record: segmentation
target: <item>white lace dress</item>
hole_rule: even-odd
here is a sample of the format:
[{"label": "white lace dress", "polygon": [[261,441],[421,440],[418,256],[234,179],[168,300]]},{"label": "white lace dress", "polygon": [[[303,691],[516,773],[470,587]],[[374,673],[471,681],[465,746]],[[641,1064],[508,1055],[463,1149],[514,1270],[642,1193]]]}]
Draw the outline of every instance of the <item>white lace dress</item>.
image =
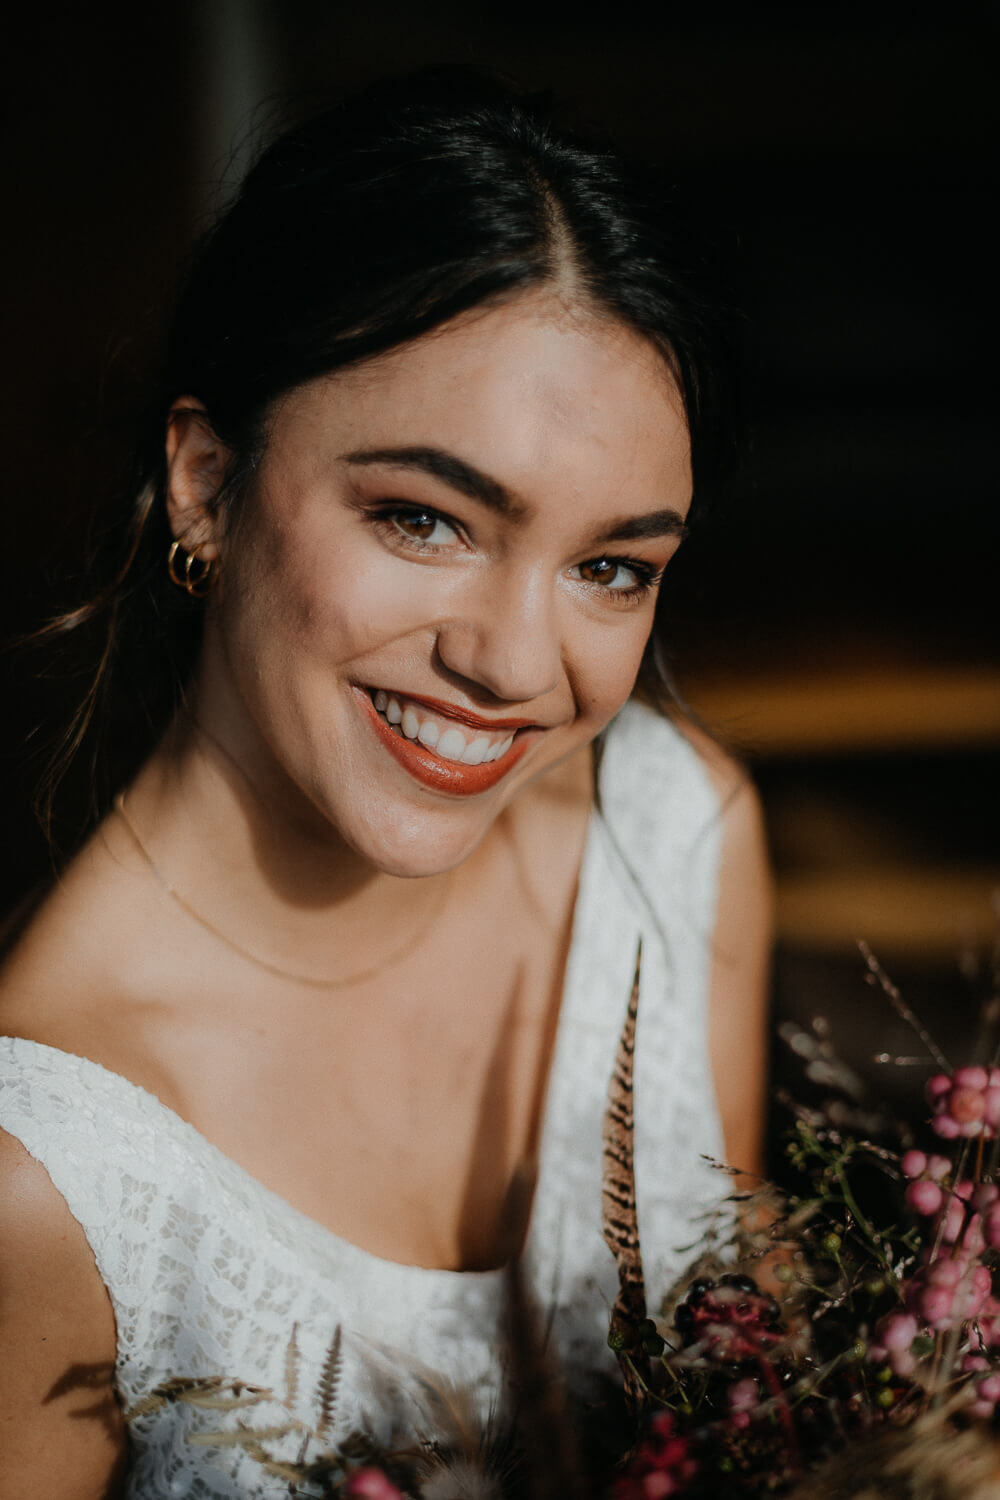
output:
[{"label": "white lace dress", "polygon": [[[0,1039],[0,1123],[42,1163],[86,1235],[114,1306],[118,1337],[117,1381],[126,1408],[170,1376],[224,1374],[283,1391],[286,1351],[294,1324],[300,1353],[299,1414],[309,1417],[325,1351],[338,1324],[344,1333],[337,1429],[428,1425],[420,1380],[406,1373],[417,1363],[472,1390],[484,1415],[497,1401],[502,1383],[498,1357],[501,1274],[451,1272],[387,1262],[342,1240],[264,1187],[149,1093],[88,1060],[22,1039]],[[609,731],[601,775],[602,812],[593,816],[586,844],[542,1135],[539,1174],[527,1244],[531,1286],[550,1320],[556,1349],[575,1369],[614,1369],[605,1336],[617,1275],[601,1233],[601,1129],[609,1078],[628,999],[638,937],[645,940],[635,1068],[637,1197],[651,1308],[683,1265],[705,1214],[727,1185],[701,1158],[722,1153],[720,1124],[707,1061],[706,1005],[721,833],[718,801],[695,753],[667,721],[630,704]],[[147,1500],[259,1500],[288,1492],[238,1449],[195,1446],[186,1441],[191,1427],[219,1428],[219,1415],[173,1406],[135,1423],[129,1495]]]}]

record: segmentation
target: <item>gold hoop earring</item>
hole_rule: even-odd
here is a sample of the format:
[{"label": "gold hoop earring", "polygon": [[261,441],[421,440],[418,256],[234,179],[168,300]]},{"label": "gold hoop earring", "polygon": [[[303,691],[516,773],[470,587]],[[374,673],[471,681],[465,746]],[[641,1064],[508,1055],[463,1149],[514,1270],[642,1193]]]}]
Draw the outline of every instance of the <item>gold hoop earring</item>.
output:
[{"label": "gold hoop earring", "polygon": [[[167,569],[171,581],[193,598],[204,598],[212,589],[218,580],[218,570],[215,559],[201,560],[198,555],[206,543],[198,543],[189,551],[185,550],[179,540],[174,540],[168,552]],[[179,554],[184,551],[183,573],[178,572]]]}]

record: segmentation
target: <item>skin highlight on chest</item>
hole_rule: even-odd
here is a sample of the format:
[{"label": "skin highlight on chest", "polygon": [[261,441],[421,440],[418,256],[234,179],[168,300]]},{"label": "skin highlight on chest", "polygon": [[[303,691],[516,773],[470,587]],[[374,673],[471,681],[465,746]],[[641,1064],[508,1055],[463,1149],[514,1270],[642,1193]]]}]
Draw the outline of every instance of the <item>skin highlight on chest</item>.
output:
[{"label": "skin highlight on chest", "polygon": [[[280,1006],[264,987],[257,1005],[214,1013],[211,1039],[202,1034],[170,1070],[185,1083],[185,1114],[212,1140],[303,1211],[351,1242],[393,1261],[476,1270],[492,1265],[512,1230],[502,1217],[513,1176],[537,1154],[561,998],[578,869],[587,821],[587,803],[569,800],[544,816],[553,853],[526,877],[514,837],[480,858],[475,901],[460,884],[419,950],[394,969],[326,999],[287,987]],[[206,1054],[219,1060],[207,1089],[192,1093],[193,1070]],[[500,931],[492,914],[505,913]]]}]

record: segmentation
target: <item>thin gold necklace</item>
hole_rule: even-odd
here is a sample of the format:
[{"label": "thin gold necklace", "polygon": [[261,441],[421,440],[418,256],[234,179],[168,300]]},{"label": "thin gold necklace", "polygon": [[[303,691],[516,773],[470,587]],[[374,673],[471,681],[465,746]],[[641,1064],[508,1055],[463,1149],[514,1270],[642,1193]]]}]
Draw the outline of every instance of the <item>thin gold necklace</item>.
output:
[{"label": "thin gold necklace", "polygon": [[123,791],[114,799],[114,807],[136,846],[160,887],[176,905],[205,930],[238,955],[273,976],[312,988],[333,989],[361,983],[398,964],[418,947],[441,912],[450,888],[450,871],[441,885],[441,892],[426,920],[407,939],[372,966],[344,977],[324,978],[306,975],[285,969],[268,961],[244,947],[218,928],[189,903],[166,877],[157,865],[139,832],[126,811]]}]

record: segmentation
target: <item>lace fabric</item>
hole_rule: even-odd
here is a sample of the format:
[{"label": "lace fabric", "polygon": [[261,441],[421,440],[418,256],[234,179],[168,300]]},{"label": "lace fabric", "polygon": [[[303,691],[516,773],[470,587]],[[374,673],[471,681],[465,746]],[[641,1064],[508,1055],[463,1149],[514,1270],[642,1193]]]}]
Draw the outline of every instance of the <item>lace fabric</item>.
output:
[{"label": "lace fabric", "polygon": [[[294,1324],[300,1353],[298,1415],[315,1418],[315,1386],[335,1328],[344,1330],[336,1432],[364,1425],[383,1437],[432,1425],[421,1374],[428,1370],[469,1390],[485,1419],[501,1400],[503,1376],[498,1357],[502,1274],[435,1270],[385,1261],[339,1238],[268,1190],[149,1093],[91,1061],[21,1038],[0,1041],[0,1123],[42,1164],[86,1234],[114,1307],[118,1333],[117,1381],[127,1408],[168,1377],[224,1374],[283,1391],[287,1345]],[[616,1290],[614,1265],[601,1237],[601,1128],[609,1075],[627,1002],[638,937],[645,942],[636,1056],[636,1182],[650,1306],[662,1296],[725,1186],[701,1158],[721,1155],[721,1130],[707,1060],[707,994],[720,846],[719,805],[696,754],[668,722],[631,704],[610,730],[602,771],[602,813],[592,818],[584,856],[542,1136],[539,1175],[527,1243],[530,1284],[550,1319],[557,1354],[571,1373],[614,1369],[606,1344],[607,1312]],[[191,1446],[189,1429],[219,1427],[219,1415],[176,1406],[135,1423],[129,1495],[144,1500],[261,1500],[288,1492],[238,1449]]]}]

